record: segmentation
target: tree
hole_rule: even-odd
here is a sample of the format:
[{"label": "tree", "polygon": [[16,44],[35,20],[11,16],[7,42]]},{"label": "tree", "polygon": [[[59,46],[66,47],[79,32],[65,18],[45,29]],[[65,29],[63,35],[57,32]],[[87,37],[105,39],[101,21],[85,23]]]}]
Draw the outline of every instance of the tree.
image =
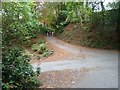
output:
[{"label": "tree", "polygon": [[53,2],[48,2],[50,3],[46,2],[43,4],[43,7],[41,11],[41,15],[39,17],[39,21],[50,27],[50,25],[52,21],[56,14],[55,15],[55,11],[57,6],[56,4],[58,3],[54,4]]},{"label": "tree", "polygon": [[118,14],[117,12],[117,25],[116,30],[118,37],[117,35],[118,39],[118,43],[120,43],[120,37],[119,39],[120,31],[120,16],[119,18],[120,14],[120,2],[117,2],[117,8],[118,6],[117,10]]},{"label": "tree", "polygon": [[10,40],[17,38],[18,39],[22,42],[24,40],[28,40],[32,37],[31,33],[37,32],[38,30],[39,25],[37,19],[36,21],[38,14],[38,12],[36,10],[36,4],[34,3],[28,2],[30,3],[22,2],[16,2],[18,3],[13,2],[9,3],[10,2],[3,2],[2,5],[2,24],[3,40],[3,44],[9,44]]},{"label": "tree", "polygon": [[2,53],[2,86],[3,90],[15,89],[19,90],[24,88],[28,88],[39,87],[40,83],[39,79],[38,81],[37,78],[36,74],[33,70],[32,67],[29,63],[30,59],[29,56],[23,54],[25,53],[19,48],[11,48],[9,47],[10,43],[13,39],[15,39],[20,42],[23,41],[23,42],[29,40],[31,40],[30,39],[34,33],[34,32],[38,32],[36,30],[37,27],[38,29],[39,25],[36,19],[37,19],[38,14],[36,10],[36,4],[34,3],[28,2],[30,3],[24,2],[10,2],[12,3],[6,2],[2,2],[2,37],[3,35],[2,42],[3,42],[2,45],[3,52]]}]

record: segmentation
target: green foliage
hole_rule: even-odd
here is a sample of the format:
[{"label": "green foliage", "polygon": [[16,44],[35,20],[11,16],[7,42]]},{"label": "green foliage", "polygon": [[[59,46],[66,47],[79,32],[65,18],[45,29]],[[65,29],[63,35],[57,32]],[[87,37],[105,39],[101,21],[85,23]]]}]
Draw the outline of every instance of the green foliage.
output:
[{"label": "green foliage", "polygon": [[[102,29],[104,30],[105,27],[107,26],[111,26],[112,25],[114,27],[116,26],[116,23],[117,23],[117,13],[118,12],[117,9],[107,10],[103,12],[95,12],[93,13],[93,17],[91,17],[91,21],[89,23],[90,25],[88,25],[91,29],[96,29],[97,27],[100,27],[103,26],[103,28]],[[91,25],[91,26],[90,25]]]},{"label": "green foliage", "polygon": [[31,47],[33,51],[37,51],[40,55],[40,57],[45,57],[49,55],[50,53],[47,49],[46,44],[44,39],[39,39],[37,43],[32,45],[32,47]]},{"label": "green foliage", "polygon": [[37,51],[42,54],[43,53],[46,51],[46,45],[47,44],[43,43],[40,44],[37,43],[32,45],[32,50]]},{"label": "green foliage", "polygon": [[3,9],[2,16],[2,24],[3,40],[3,44],[9,44],[10,40],[15,39],[17,39],[21,41],[22,43],[22,41],[26,41],[32,38],[32,37],[36,37],[36,34],[40,31],[38,21],[36,19],[38,16],[39,15],[36,9],[37,4],[30,2],[16,2],[18,3],[13,2],[9,3],[10,2],[2,2],[2,11]]},{"label": "green foliage", "polygon": [[80,20],[81,15],[77,15],[80,14],[81,14],[79,10],[80,10],[83,5],[82,6],[83,2],[81,2],[77,3],[79,2],[72,3],[74,2],[66,2],[66,6],[68,11],[67,14],[66,22],[67,21],[72,22],[79,22]]},{"label": "green foliage", "polygon": [[57,7],[56,11],[56,15],[53,19],[52,23],[51,24],[53,28],[55,28],[59,33],[59,30],[62,30],[63,28],[67,23],[65,21],[67,17],[67,13],[65,3],[61,2],[60,2],[56,4],[58,5],[57,6],[56,9]]},{"label": "green foliage", "polygon": [[46,51],[41,55],[39,56],[44,57],[46,57],[50,54],[48,53],[50,52]]},{"label": "green foliage", "polygon": [[52,21],[55,16],[54,12],[55,14],[54,10],[55,12],[57,5],[57,3],[53,2],[55,3],[51,2],[46,2],[43,4],[44,8],[42,11],[40,17],[39,15],[39,19],[40,21],[44,21],[47,25],[47,26],[51,26],[50,25]]},{"label": "green foliage", "polygon": [[45,40],[43,39],[39,39],[37,42],[37,44],[40,44],[45,43]]},{"label": "green foliage", "polygon": [[39,44],[38,48],[38,52],[43,53],[46,51],[46,44],[44,43],[40,44]]},{"label": "green foliage", "polygon": [[42,52],[45,50],[46,50],[46,46],[45,41],[44,39],[39,39],[36,44],[33,44],[31,48],[32,48],[33,51],[37,51]]},{"label": "green foliage", "polygon": [[33,44],[31,48],[32,48],[33,51],[37,51],[38,49],[38,44]]},{"label": "green foliage", "polygon": [[116,25],[117,21],[117,11],[118,13],[117,9],[113,9],[111,10],[107,10],[104,15],[104,19],[105,25]]},{"label": "green foliage", "polygon": [[37,79],[36,74],[32,69],[32,66],[29,64],[30,58],[26,55],[21,54],[23,53],[21,49],[19,48],[12,48],[14,49],[9,49],[7,52],[3,53],[2,69],[2,83],[3,81],[2,86],[3,90],[8,90],[14,88],[12,89],[17,89],[17,90],[25,88],[32,88],[39,87],[40,83],[41,82]]},{"label": "green foliage", "polygon": [[55,29],[45,26],[41,26],[40,29],[40,34],[46,34],[47,31],[55,32]]},{"label": "green foliage", "polygon": [[44,26],[43,28],[42,26],[42,30],[46,31],[50,31],[54,32],[55,30],[55,29],[48,27]]},{"label": "green foliage", "polygon": [[107,8],[114,9],[118,9],[120,4],[119,0],[118,2],[110,2],[107,4]]}]

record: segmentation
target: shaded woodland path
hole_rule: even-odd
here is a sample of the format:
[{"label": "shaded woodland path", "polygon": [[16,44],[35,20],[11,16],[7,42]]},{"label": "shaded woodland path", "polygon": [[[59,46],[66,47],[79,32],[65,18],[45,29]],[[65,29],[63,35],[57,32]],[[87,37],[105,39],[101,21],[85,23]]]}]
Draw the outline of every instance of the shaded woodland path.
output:
[{"label": "shaded woodland path", "polygon": [[116,51],[106,50],[102,50],[87,48],[81,46],[77,46],[66,43],[53,37],[46,37],[46,38],[49,42],[50,43],[58,48],[66,51],[66,53],[68,52],[72,54],[73,55],[69,57],[65,57],[64,60],[56,60],[48,62],[43,62],[39,64],[37,63],[32,63],[34,69],[38,67],[42,68],[41,69],[41,72],[40,79],[46,87],[60,87],[80,88],[117,88],[118,86],[118,52]]}]

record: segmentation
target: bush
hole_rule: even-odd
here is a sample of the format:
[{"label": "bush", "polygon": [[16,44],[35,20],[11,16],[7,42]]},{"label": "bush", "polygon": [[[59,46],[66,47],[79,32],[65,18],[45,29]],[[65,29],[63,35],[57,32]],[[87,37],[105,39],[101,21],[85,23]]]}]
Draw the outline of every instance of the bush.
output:
[{"label": "bush", "polygon": [[46,51],[40,56],[42,57],[46,57],[50,54],[48,53],[50,52]]},{"label": "bush", "polygon": [[38,47],[38,44],[33,44],[31,48],[32,48],[33,51],[37,51],[38,49],[37,45]]},{"label": "bush", "polygon": [[40,55],[41,59],[42,57],[46,57],[51,54],[50,53],[48,50],[47,51],[45,40],[44,39],[40,39],[40,41],[39,39],[37,43],[32,45],[32,49],[33,51],[37,51]]},{"label": "bush", "polygon": [[39,79],[38,81],[37,78],[37,73],[34,72],[31,65],[29,63],[30,59],[27,55],[23,55],[22,53],[22,49],[18,48],[12,48],[14,49],[9,49],[7,52],[3,53],[2,71],[2,86],[3,90],[8,90],[13,88],[17,90],[25,88],[39,87],[40,83]]},{"label": "bush", "polygon": [[38,44],[45,43],[45,40],[43,39],[39,39],[37,43]]},{"label": "bush", "polygon": [[38,49],[38,50],[40,53],[44,53],[46,51],[46,47],[45,43],[41,43],[43,44],[39,44]]},{"label": "bush", "polygon": [[[32,48],[33,51],[41,51],[46,48],[45,41],[44,39],[39,39],[36,44],[33,44],[31,48]],[[43,46],[43,44],[44,44],[44,45]]]},{"label": "bush", "polygon": [[55,29],[45,26],[42,27],[41,25],[40,29],[41,29],[40,33],[42,34],[46,34],[47,31],[55,32]]},{"label": "bush", "polygon": [[37,44],[33,44],[32,46],[32,50],[35,51],[37,51],[42,54],[42,53],[46,51],[46,44],[45,43],[39,44],[35,43]]}]

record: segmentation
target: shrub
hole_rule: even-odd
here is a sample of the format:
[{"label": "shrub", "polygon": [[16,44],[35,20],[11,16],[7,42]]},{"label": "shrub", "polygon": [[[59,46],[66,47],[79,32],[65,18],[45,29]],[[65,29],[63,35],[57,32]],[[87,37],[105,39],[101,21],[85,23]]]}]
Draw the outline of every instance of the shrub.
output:
[{"label": "shrub", "polygon": [[42,53],[46,51],[46,44],[44,43],[40,44],[33,44],[32,47],[33,52],[34,51],[39,51],[37,52]]},{"label": "shrub", "polygon": [[39,39],[37,43],[38,44],[40,44],[45,43],[45,40],[43,39]]},{"label": "shrub", "polygon": [[45,57],[49,55],[49,53],[50,52],[46,51],[42,54],[42,57]]},{"label": "shrub", "polygon": [[40,55],[40,57],[45,57],[49,55],[50,55],[50,53],[46,47],[46,44],[44,39],[40,39],[40,41],[39,39],[37,43],[32,45],[32,49],[33,51],[37,51]]},{"label": "shrub", "polygon": [[2,86],[3,90],[8,90],[13,88],[17,90],[21,89],[22,90],[23,88],[27,88],[38,87],[40,85],[40,81],[38,80],[37,79],[37,74],[33,71],[32,67],[29,63],[30,59],[27,55],[23,55],[22,52],[23,51],[19,48],[12,48],[14,49],[10,49],[4,53],[3,54],[2,70]]},{"label": "shrub", "polygon": [[37,44],[33,44],[31,48],[32,48],[33,51],[37,51],[38,50],[37,46],[39,45]]},{"label": "shrub", "polygon": [[44,53],[46,50],[46,44],[44,43],[40,44],[39,43],[38,50],[40,53]]}]

